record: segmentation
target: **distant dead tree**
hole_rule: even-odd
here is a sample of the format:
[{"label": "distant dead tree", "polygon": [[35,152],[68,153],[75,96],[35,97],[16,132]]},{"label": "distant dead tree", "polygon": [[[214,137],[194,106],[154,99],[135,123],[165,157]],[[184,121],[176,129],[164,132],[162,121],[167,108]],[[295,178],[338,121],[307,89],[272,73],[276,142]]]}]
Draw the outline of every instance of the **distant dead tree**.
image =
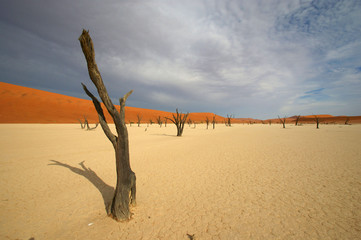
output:
[{"label": "distant dead tree", "polygon": [[161,116],[158,116],[156,119],[159,126],[162,127],[162,123]]},{"label": "distant dead tree", "polygon": [[301,117],[301,115],[297,115],[295,121],[295,126],[297,126]]},{"label": "distant dead tree", "polygon": [[153,124],[153,120],[151,119],[149,119],[150,126],[151,125]]},{"label": "distant dead tree", "polygon": [[206,116],[206,120],[205,120],[207,128],[208,129],[210,121],[208,117],[209,116]]},{"label": "distant dead tree", "polygon": [[172,114],[172,118],[166,118],[168,119],[176,125],[177,129],[177,136],[182,136],[182,134],[184,129],[184,125],[186,121],[189,114],[190,113],[185,114],[181,113],[178,112],[178,107],[176,110],[176,114]]},{"label": "distant dead tree", "polygon": [[133,91],[132,90],[120,98],[120,109],[119,113],[112,103],[102,79],[95,60],[95,55],[93,43],[88,31],[83,30],[79,39],[87,64],[88,72],[91,80],[96,87],[99,95],[106,108],[113,119],[116,127],[117,136],[112,133],[105,118],[103,110],[99,101],[87,88],[84,84],[82,84],[83,88],[86,93],[92,100],[98,115],[100,124],[105,134],[113,146],[115,151],[117,180],[112,202],[108,210],[108,214],[118,221],[131,219],[131,214],[129,208],[130,204],[135,205],[136,201],[136,176],[130,167],[129,154],[129,148],[128,133],[125,121],[125,103],[127,99]]},{"label": "distant dead tree", "polygon": [[137,122],[139,128],[141,123],[142,117],[142,115],[138,113],[137,116]]},{"label": "distant dead tree", "polygon": [[96,129],[99,124],[99,123],[98,121],[94,127],[90,127],[88,123],[89,122],[86,122],[87,128],[87,130],[92,130]]},{"label": "distant dead tree", "polygon": [[213,129],[215,129],[216,119],[215,121],[216,115],[214,114],[212,119]]},{"label": "distant dead tree", "polygon": [[280,118],[280,116],[278,116],[278,119],[281,121],[279,122],[283,124],[283,128],[285,128],[286,120],[286,115],[284,118]]},{"label": "distant dead tree", "polygon": [[167,118],[164,118],[164,126],[167,127]]},{"label": "distant dead tree", "polygon": [[271,125],[272,124],[272,120],[267,120],[269,121],[269,125]]},{"label": "distant dead tree", "polygon": [[189,118],[187,122],[189,126],[190,128],[191,126],[192,122],[193,121]]},{"label": "distant dead tree", "polygon": [[316,123],[316,129],[319,129],[320,118],[316,115],[314,115],[314,120]]},{"label": "distant dead tree", "polygon": [[228,115],[227,113],[227,119],[225,124],[227,125],[225,126],[231,127],[231,123],[232,115]]},{"label": "distant dead tree", "polygon": [[96,124],[94,127],[90,127],[89,124],[89,123],[86,116],[84,116],[84,123],[81,123],[83,122],[79,119],[77,120],[80,122],[82,130],[83,129],[86,127],[88,128],[85,130],[92,130],[96,129],[99,124],[99,122],[97,123]]},{"label": "distant dead tree", "polygon": [[[83,129],[87,126],[86,125],[85,121],[86,121],[85,119],[84,123],[79,119],[77,120],[80,122],[82,130]],[[85,116],[83,117],[86,119]]]},{"label": "distant dead tree", "polygon": [[345,121],[345,125],[351,125],[349,122],[350,120],[348,116]]}]

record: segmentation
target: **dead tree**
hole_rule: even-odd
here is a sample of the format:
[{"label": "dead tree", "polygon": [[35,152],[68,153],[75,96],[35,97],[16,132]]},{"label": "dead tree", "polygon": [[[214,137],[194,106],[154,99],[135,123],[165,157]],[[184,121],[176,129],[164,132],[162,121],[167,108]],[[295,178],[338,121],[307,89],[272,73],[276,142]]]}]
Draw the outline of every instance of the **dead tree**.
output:
[{"label": "dead tree", "polygon": [[137,114],[137,123],[139,128],[141,123],[142,117],[142,115],[141,114]]},{"label": "dead tree", "polygon": [[213,128],[214,130],[215,128],[216,120],[215,119],[216,115],[214,115],[212,120]]},{"label": "dead tree", "polygon": [[167,118],[165,116],[164,121],[164,126],[167,127]]},{"label": "dead tree", "polygon": [[231,123],[232,115],[228,115],[227,113],[227,119],[225,124],[227,125],[225,126],[231,127]]},{"label": "dead tree", "polygon": [[316,123],[316,129],[319,129],[320,118],[316,115],[314,115],[314,120]]},{"label": "dead tree", "polygon": [[105,86],[102,79],[95,60],[95,54],[92,40],[88,31],[83,30],[83,31],[79,39],[87,64],[88,72],[91,80],[96,87],[99,95],[107,110],[113,119],[116,128],[117,136],[112,133],[105,118],[103,110],[99,101],[87,88],[84,84],[82,84],[83,88],[86,93],[92,100],[98,114],[100,124],[105,134],[112,144],[115,150],[117,181],[112,202],[108,210],[108,215],[118,221],[131,219],[131,214],[129,208],[130,204],[135,205],[136,201],[136,176],[130,167],[129,154],[129,148],[128,133],[125,121],[125,103],[130,94],[133,92],[132,90],[120,98],[120,112],[115,108],[109,97]]},{"label": "dead tree", "polygon": [[272,123],[272,120],[269,120],[269,125],[273,124]]},{"label": "dead tree", "polygon": [[296,118],[295,122],[295,126],[297,126],[301,117],[301,115],[297,115]]},{"label": "dead tree", "polygon": [[205,119],[207,128],[208,129],[210,121],[208,117],[206,117],[206,121]]},{"label": "dead tree", "polygon": [[89,122],[86,122],[87,130],[92,130],[96,129],[99,124],[99,123],[98,121],[94,127],[90,127],[88,123]]},{"label": "dead tree", "polygon": [[82,130],[83,129],[86,127],[86,122],[83,123],[80,119],[77,120],[80,122]]},{"label": "dead tree", "polygon": [[94,127],[90,127],[87,119],[85,115],[84,118],[84,124],[79,118],[78,121],[80,122],[82,130],[83,129],[86,127],[88,128],[85,130],[92,130],[96,129],[99,124],[99,122],[97,123],[96,124]]},{"label": "dead tree", "polygon": [[190,113],[185,114],[181,113],[178,112],[178,109],[176,109],[176,114],[172,114],[173,119],[171,118],[166,118],[168,119],[176,125],[177,129],[177,136],[182,136],[182,134],[184,129],[184,125],[186,121],[189,114]]},{"label": "dead tree", "polygon": [[161,116],[158,116],[156,119],[158,124],[160,127],[161,128],[162,127],[162,123]]},{"label": "dead tree", "polygon": [[283,124],[283,128],[285,128],[286,120],[286,116],[283,118],[281,119],[278,115],[278,119],[281,121],[279,122]]},{"label": "dead tree", "polygon": [[187,122],[189,126],[190,128],[191,126],[192,122],[193,121],[189,118]]},{"label": "dead tree", "polygon": [[349,122],[350,120],[348,116],[345,121],[345,125],[351,125]]},{"label": "dead tree", "polygon": [[153,120],[151,119],[149,119],[150,126],[151,125],[153,124]]}]

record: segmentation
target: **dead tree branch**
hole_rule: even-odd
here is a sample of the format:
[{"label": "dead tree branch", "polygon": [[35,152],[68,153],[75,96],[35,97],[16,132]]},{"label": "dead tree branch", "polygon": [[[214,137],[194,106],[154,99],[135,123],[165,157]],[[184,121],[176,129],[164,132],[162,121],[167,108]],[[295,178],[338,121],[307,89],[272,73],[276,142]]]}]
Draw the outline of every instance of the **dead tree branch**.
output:
[{"label": "dead tree branch", "polygon": [[184,129],[184,125],[186,121],[189,114],[190,113],[185,114],[181,113],[178,112],[178,107],[176,110],[176,114],[172,114],[173,119],[171,118],[166,118],[168,119],[176,125],[177,129],[177,136],[182,136],[183,131]]},{"label": "dead tree branch", "polygon": [[91,80],[96,87],[99,95],[106,108],[113,120],[116,128],[117,136],[112,133],[106,121],[103,110],[99,101],[87,88],[84,84],[82,84],[83,88],[86,93],[92,100],[98,114],[100,124],[105,134],[112,144],[115,150],[117,181],[112,203],[110,207],[109,215],[118,221],[130,219],[131,215],[129,208],[129,204],[135,204],[136,200],[136,178],[135,173],[131,170],[129,158],[129,147],[128,134],[125,122],[125,102],[132,92],[132,90],[119,99],[120,105],[120,112],[118,112],[111,101],[106,89],[95,61],[95,55],[93,43],[88,31],[83,30],[79,39],[81,47],[87,63],[88,72]]}]

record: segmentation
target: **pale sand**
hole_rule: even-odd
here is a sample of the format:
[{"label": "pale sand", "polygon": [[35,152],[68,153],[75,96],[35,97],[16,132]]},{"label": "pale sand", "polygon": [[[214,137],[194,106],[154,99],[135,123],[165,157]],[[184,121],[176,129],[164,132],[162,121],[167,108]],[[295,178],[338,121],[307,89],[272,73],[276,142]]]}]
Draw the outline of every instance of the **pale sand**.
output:
[{"label": "pale sand", "polygon": [[[137,177],[137,206],[131,210],[134,214],[132,221],[119,223],[106,216],[104,201],[110,201],[116,176],[113,149],[100,127],[93,131],[82,131],[79,125],[1,124],[0,129],[0,196],[0,239],[137,239],[188,239],[187,234],[195,234],[195,239],[361,239],[361,125],[344,126],[334,125],[322,125],[318,131],[314,125],[282,128],[278,125],[236,125],[227,128],[222,124],[217,125],[215,130],[205,130],[205,125],[197,125],[196,129],[186,126],[183,137],[175,137],[176,130],[170,123],[166,128],[152,125],[145,132],[145,125],[139,128],[133,125],[129,129],[132,167]],[[70,166],[51,165],[51,159]],[[84,161],[85,170],[78,164]]]}]

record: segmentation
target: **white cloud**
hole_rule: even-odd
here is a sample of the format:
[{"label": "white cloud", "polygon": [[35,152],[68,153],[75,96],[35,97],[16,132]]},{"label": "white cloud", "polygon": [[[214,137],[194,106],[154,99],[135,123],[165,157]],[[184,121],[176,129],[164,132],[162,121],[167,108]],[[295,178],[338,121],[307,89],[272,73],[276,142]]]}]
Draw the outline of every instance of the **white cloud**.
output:
[{"label": "white cloud", "polygon": [[[68,77],[83,76],[82,81],[87,78],[85,69],[78,70],[85,64],[65,64],[70,56],[72,62],[83,61],[77,39],[82,27],[89,29],[95,45],[96,57],[100,70],[109,89],[132,88],[140,93],[133,96],[138,107],[143,105],[166,108],[172,106],[177,102],[189,111],[202,111],[207,108],[224,115],[230,112],[251,117],[271,117],[287,110],[309,110],[317,113],[318,107],[325,106],[324,99],[300,99],[306,92],[314,89],[325,88],[330,102],[346,105],[356,113],[360,109],[352,103],[361,96],[354,91],[360,89],[359,73],[353,70],[360,67],[361,52],[359,28],[361,30],[361,4],[357,1],[271,1],[267,0],[247,1],[228,0],[224,1],[162,1],[158,0],[144,1],[106,1],[99,4],[95,1],[86,2],[70,1],[54,5],[47,0],[38,5],[31,3],[24,4],[19,8],[13,0],[8,3],[6,14],[2,9],[0,21],[16,34],[1,34],[0,46],[6,46],[2,42],[18,42],[15,26],[71,54],[62,54],[41,48],[34,42],[27,43],[33,51],[24,52],[29,57],[40,48],[43,52],[42,57],[36,58],[36,65],[47,64],[60,67],[53,72],[61,72],[65,67],[71,69]],[[51,74],[35,76],[33,80],[27,78],[24,72],[23,81],[44,81],[51,78]],[[9,77],[14,76],[20,71],[2,66],[1,70]],[[15,55],[17,50],[13,46],[5,50]],[[54,7],[65,16],[50,12]],[[338,104],[326,104],[330,109]],[[30,7],[33,11],[24,11]]]}]

